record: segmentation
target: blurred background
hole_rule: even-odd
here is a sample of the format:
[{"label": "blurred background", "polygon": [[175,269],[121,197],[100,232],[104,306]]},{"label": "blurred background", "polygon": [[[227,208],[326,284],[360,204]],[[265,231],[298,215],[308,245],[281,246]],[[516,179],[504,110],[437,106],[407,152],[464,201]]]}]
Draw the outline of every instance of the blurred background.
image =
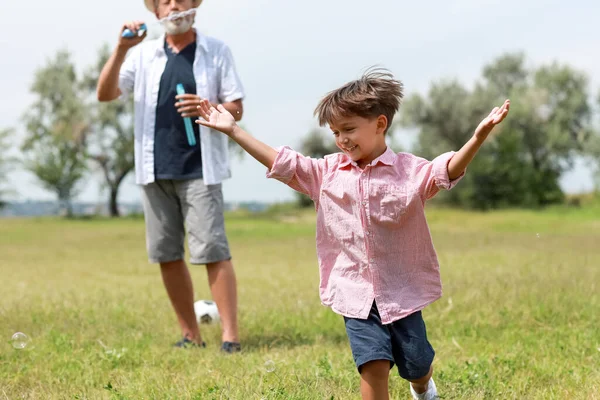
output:
[{"label": "blurred background", "polygon": [[[405,86],[405,100],[388,136],[390,147],[429,158],[461,147],[492,108],[511,98],[511,113],[486,142],[456,189],[439,194],[427,207],[427,219],[439,257],[445,296],[426,310],[428,334],[436,350],[436,383],[444,399],[599,399],[600,227],[600,1],[449,0],[445,1],[356,0],[205,0],[196,17],[196,28],[230,46],[245,90],[243,127],[273,147],[287,145],[315,157],[336,151],[331,132],[318,126],[312,113],[322,96],[376,65],[389,69]],[[341,318],[319,303],[315,247],[315,214],[311,202],[277,181],[266,179],[263,166],[231,144],[232,178],[224,183],[227,228],[238,279],[242,356],[229,358],[219,355],[220,325],[201,327],[208,346],[199,353],[171,351],[171,340],[180,335],[157,268],[147,262],[139,190],[133,179],[132,101],[99,103],[94,92],[100,69],[116,44],[123,22],[143,19],[149,26],[149,39],[161,33],[154,16],[145,9],[142,0],[106,0],[102,2],[17,0],[2,2],[0,32],[0,268],[0,399],[127,399],[150,398],[229,399],[359,399],[358,379]],[[191,268],[195,300],[211,299],[204,268]],[[390,379],[391,398],[409,398],[409,385],[394,372]]]},{"label": "blurred background", "polygon": [[[591,1],[454,0],[442,2],[325,0],[289,1],[261,0],[206,0],[196,16],[196,27],[205,34],[221,39],[231,47],[246,94],[243,127],[272,146],[288,145],[316,157],[335,150],[330,133],[317,125],[312,111],[324,93],[360,76],[365,69],[375,64],[388,69],[405,84],[406,99],[389,136],[390,146],[397,151],[410,151],[427,158],[460,147],[490,110],[508,97],[513,102],[509,118],[480,152],[459,189],[435,200],[466,209],[537,208],[552,204],[578,205],[598,191],[598,167],[600,159],[600,31],[597,25],[600,3]],[[86,3],[64,0],[7,2],[2,7],[5,19],[0,27],[1,80],[0,115],[0,215],[91,214],[110,215],[140,213],[139,188],[133,183],[133,165],[131,107],[129,103],[98,104],[95,97],[95,84],[100,69],[115,44],[122,24],[130,19],[148,22],[150,38],[161,34],[154,16],[145,9],[142,1],[110,0]],[[232,145],[233,177],[223,185],[228,208],[263,209],[274,203],[288,202],[311,205],[286,186],[265,178],[265,168]]]}]

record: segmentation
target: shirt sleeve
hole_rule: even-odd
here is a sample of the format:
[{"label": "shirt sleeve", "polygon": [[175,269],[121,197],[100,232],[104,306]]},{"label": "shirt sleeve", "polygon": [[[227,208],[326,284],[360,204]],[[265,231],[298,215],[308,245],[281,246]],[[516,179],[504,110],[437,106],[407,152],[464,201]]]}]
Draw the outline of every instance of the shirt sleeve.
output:
[{"label": "shirt sleeve", "polygon": [[422,196],[427,200],[433,198],[441,189],[446,190],[450,190],[461,180],[465,173],[465,171],[458,177],[451,181],[448,175],[448,164],[456,152],[448,152],[442,154],[431,161],[426,160],[422,158],[417,158],[416,178],[419,185],[419,190]]},{"label": "shirt sleeve", "polygon": [[298,192],[308,195],[313,201],[317,202],[319,197],[323,174],[325,169],[325,159],[317,159],[305,156],[297,152],[286,146],[278,148],[278,154],[272,167],[267,173],[267,178],[271,178],[279,180]]},{"label": "shirt sleeve", "polygon": [[123,99],[127,97],[133,90],[135,81],[137,60],[140,53],[138,48],[134,48],[127,56],[120,69],[119,76],[118,86],[121,92],[120,98]]},{"label": "shirt sleeve", "polygon": [[228,46],[223,45],[221,52],[221,60],[219,68],[220,83],[218,96],[219,102],[224,103],[235,101],[245,97],[242,84],[237,72],[232,54]]}]

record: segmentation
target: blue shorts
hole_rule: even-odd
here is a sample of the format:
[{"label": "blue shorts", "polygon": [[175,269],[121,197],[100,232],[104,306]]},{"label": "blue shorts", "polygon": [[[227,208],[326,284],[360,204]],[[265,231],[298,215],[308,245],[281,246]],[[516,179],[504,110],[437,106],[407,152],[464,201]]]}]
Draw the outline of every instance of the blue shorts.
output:
[{"label": "blue shorts", "polygon": [[421,311],[416,312],[404,318],[387,325],[382,325],[380,316],[374,301],[367,320],[344,317],[346,329],[355,363],[360,373],[361,366],[371,361],[380,360],[390,360],[390,370],[396,364],[401,377],[408,380],[420,379],[428,374],[435,355],[434,350],[427,338],[426,330]]}]

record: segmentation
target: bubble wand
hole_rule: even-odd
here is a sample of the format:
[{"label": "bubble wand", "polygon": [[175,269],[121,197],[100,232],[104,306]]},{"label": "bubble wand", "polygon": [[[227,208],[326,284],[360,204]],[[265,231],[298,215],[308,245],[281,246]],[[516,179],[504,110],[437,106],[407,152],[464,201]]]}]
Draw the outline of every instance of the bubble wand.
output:
[{"label": "bubble wand", "polygon": [[[188,144],[191,146],[195,146],[196,142],[193,128],[191,120],[192,119],[188,117],[184,117],[184,121],[186,133],[187,134]],[[183,84],[179,83],[178,83],[176,87],[177,95],[181,95],[185,94],[185,90]]]}]

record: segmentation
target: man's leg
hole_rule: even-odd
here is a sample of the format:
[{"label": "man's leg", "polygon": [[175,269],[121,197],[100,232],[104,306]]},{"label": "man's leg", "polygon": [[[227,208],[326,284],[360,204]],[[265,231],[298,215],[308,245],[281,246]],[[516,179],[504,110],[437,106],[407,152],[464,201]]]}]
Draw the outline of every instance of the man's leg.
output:
[{"label": "man's leg", "polygon": [[150,262],[160,264],[161,273],[166,290],[176,314],[184,337],[200,344],[201,340],[193,306],[193,287],[188,268],[183,260],[185,252],[184,245],[185,231],[181,205],[173,181],[160,180],[142,187],[142,197],[146,227],[146,242]]},{"label": "man's leg", "polygon": [[[205,185],[201,179],[178,182],[177,190],[182,202],[182,209],[187,229],[190,252],[190,263],[207,265],[208,280],[212,295],[219,311],[222,327],[222,341],[235,343],[239,341],[237,321],[237,295],[236,278],[231,258],[228,241],[226,236],[224,218],[224,206],[221,185]],[[239,345],[236,344],[237,349],[223,349],[226,350],[239,350]]]},{"label": "man's leg", "polygon": [[236,278],[233,266],[231,260],[207,264],[208,280],[212,296],[218,307],[222,325],[222,341],[238,343],[239,341],[237,321],[237,297]]},{"label": "man's leg", "polygon": [[194,296],[192,280],[186,263],[182,260],[171,261],[173,262],[160,263],[162,278],[169,297],[178,319],[181,329],[183,337],[188,339],[198,344],[202,343],[198,325],[194,309]]}]

